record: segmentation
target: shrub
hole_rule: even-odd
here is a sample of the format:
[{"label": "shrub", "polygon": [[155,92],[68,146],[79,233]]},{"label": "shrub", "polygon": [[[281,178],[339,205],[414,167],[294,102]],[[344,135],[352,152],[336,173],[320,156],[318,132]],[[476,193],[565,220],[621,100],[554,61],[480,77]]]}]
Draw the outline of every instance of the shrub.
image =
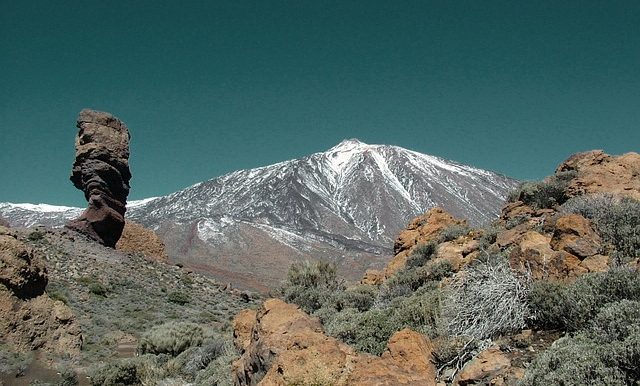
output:
[{"label": "shrub", "polygon": [[438,242],[441,243],[451,241],[456,239],[462,236],[468,235],[471,230],[471,228],[465,225],[454,224],[448,227],[441,231],[439,235]]},{"label": "shrub", "polygon": [[214,360],[223,355],[236,354],[236,351],[232,348],[233,344],[230,340],[219,338],[206,340],[200,347],[191,347],[182,352],[178,356],[167,363],[167,371],[172,375],[177,375],[193,381],[200,370],[204,370]]},{"label": "shrub", "polygon": [[203,339],[203,329],[198,325],[193,323],[183,322],[170,322],[152,328],[143,334],[138,345],[138,352],[142,354],[148,353],[157,354],[165,353],[174,356],[178,355],[189,347],[202,345]]},{"label": "shrub", "polygon": [[97,386],[101,386],[151,384],[157,384],[166,377],[163,367],[167,360],[166,356],[161,355],[159,356],[148,354],[133,358],[120,359],[97,368],[90,371],[91,384]]},{"label": "shrub", "polygon": [[417,245],[410,256],[408,256],[405,266],[408,268],[413,268],[423,266],[430,260],[435,253],[437,249],[437,244],[434,242],[429,242],[429,243]]},{"label": "shrub", "polygon": [[378,288],[371,285],[356,285],[336,295],[335,298],[334,308],[339,311],[346,308],[354,308],[362,312],[368,310],[373,306],[378,292]]},{"label": "shrub", "polygon": [[569,171],[565,172],[560,172],[542,181],[536,182],[524,182],[516,191],[509,194],[508,199],[511,203],[519,200],[532,207],[537,209],[552,208],[557,205],[561,205],[569,198],[565,192],[569,182],[576,176],[576,171]]},{"label": "shrub", "polygon": [[27,237],[30,241],[38,241],[43,239],[44,237],[44,233],[40,231],[34,231],[30,233],[29,234]]},{"label": "shrub", "polygon": [[94,371],[90,376],[92,385],[100,386],[121,385],[133,385],[141,383],[137,370],[137,360],[133,359],[126,359],[110,363]]},{"label": "shrub", "polygon": [[361,313],[354,309],[346,309],[334,315],[334,317],[325,327],[328,334],[351,345],[357,350],[367,352],[376,355],[380,355],[384,350],[389,337],[396,331],[398,326],[396,326],[392,319],[393,311],[389,309],[383,310],[374,309]]},{"label": "shrub", "polygon": [[630,385],[640,383],[640,369],[638,365],[640,358],[640,303],[633,301],[623,300],[603,307],[585,330],[574,336],[560,339],[549,349],[535,359],[521,384],[525,386],[554,384],[571,385],[598,384],[615,385]]},{"label": "shrub", "polygon": [[325,328],[328,334],[337,338],[351,345],[358,350],[376,355],[380,355],[384,350],[389,339],[393,333],[404,328],[410,328],[414,330],[431,336],[435,335],[439,321],[439,303],[440,294],[438,290],[428,290],[423,288],[411,296],[396,298],[384,308],[375,308],[362,312],[352,308],[347,308],[341,311],[330,314],[324,314],[321,318],[325,323]]},{"label": "shrub", "polygon": [[442,303],[442,312],[447,324],[448,332],[452,335],[465,335],[480,339],[489,338],[499,334],[514,331],[523,327],[528,313],[528,297],[530,285],[530,279],[511,270],[505,257],[501,255],[497,255],[472,265],[467,266],[466,270],[460,272],[455,276],[448,289]]},{"label": "shrub", "polygon": [[615,250],[613,256],[620,262],[625,262],[640,255],[640,201],[627,197],[620,197],[609,194],[594,194],[574,197],[566,202],[561,209],[564,213],[577,213],[591,220],[598,233],[604,241],[612,245]]},{"label": "shrub", "polygon": [[453,271],[453,267],[450,261],[446,260],[440,260],[422,267],[412,268],[406,268],[401,270],[388,280],[385,283],[381,288],[377,301],[383,305],[395,298],[412,294],[419,289],[423,287],[435,288],[442,279],[451,275]]},{"label": "shrub", "polygon": [[189,304],[190,300],[190,296],[186,293],[181,291],[174,291],[169,294],[167,298],[168,301],[174,303],[181,305]]},{"label": "shrub", "polygon": [[337,278],[337,273],[335,264],[319,261],[314,263],[293,264],[289,269],[287,279],[280,289],[280,291],[285,301],[296,304],[302,308],[305,312],[312,313],[321,308],[326,301],[333,301],[332,298],[336,293],[345,289],[344,281]]},{"label": "shrub", "polygon": [[532,287],[530,298],[530,305],[533,325],[545,328],[559,328],[571,331],[577,331],[585,327],[598,312],[607,304],[623,300],[640,300],[640,274],[636,271],[623,267],[618,267],[605,272],[585,274],[578,278],[574,283],[567,285],[545,282],[536,282]]},{"label": "shrub", "polygon": [[108,292],[108,289],[101,283],[97,282],[93,282],[88,285],[89,291],[94,294],[98,296],[105,297]]}]

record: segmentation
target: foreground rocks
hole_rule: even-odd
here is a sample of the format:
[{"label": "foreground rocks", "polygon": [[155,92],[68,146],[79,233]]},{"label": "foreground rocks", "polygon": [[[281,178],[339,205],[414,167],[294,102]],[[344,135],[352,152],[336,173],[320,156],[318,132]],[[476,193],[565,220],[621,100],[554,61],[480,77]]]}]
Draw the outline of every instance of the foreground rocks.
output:
[{"label": "foreground rocks", "polygon": [[249,311],[239,313],[234,322],[236,330],[236,345],[244,350],[242,357],[234,363],[234,382],[238,385],[276,385],[307,384],[358,385],[435,385],[435,368],[431,360],[432,345],[419,333],[406,329],[398,332],[390,338],[387,349],[381,357],[356,353],[351,347],[323,333],[319,320],[306,314],[297,307],[277,299],[268,299],[256,313]]},{"label": "foreground rocks", "polygon": [[0,226],[0,341],[7,343],[18,351],[44,350],[45,352],[75,358],[79,355],[82,344],[82,337],[80,329],[70,309],[60,301],[54,301],[44,292],[47,284],[47,275],[42,258],[18,239],[17,235],[6,228]]},{"label": "foreground rocks", "polygon": [[108,113],[85,109],[80,112],[77,122],[78,132],[76,139],[76,155],[70,179],[75,187],[83,191],[88,204],[87,208],[80,217],[67,223],[67,227],[86,235],[106,246],[114,248],[121,235],[124,227],[124,217],[126,209],[126,201],[129,191],[129,181],[131,177],[128,160],[129,156],[129,142],[130,136],[127,126],[117,118]]}]

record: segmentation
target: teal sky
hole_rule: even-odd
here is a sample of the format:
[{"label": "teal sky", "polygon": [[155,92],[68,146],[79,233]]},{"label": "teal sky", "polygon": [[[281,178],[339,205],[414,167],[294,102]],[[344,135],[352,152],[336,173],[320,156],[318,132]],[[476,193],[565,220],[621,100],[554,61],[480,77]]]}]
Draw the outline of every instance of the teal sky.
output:
[{"label": "teal sky", "polygon": [[0,201],[85,205],[83,196],[68,180],[74,153],[75,118],[84,106],[111,112],[128,124],[132,135],[132,199],[166,194],[230,171],[264,165],[328,149],[344,138],[356,137],[365,142],[392,144],[493,170],[519,179],[538,179],[553,172],[556,165],[572,153],[597,148],[616,154],[640,150],[640,1],[372,1],[239,1],[30,1],[0,0]]}]

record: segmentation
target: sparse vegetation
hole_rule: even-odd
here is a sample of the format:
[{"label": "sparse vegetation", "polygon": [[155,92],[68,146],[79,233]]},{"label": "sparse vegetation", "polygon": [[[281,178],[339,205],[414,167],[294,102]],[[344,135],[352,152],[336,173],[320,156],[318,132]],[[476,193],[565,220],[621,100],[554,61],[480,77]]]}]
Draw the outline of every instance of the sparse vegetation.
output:
[{"label": "sparse vegetation", "polygon": [[611,303],[623,300],[629,300],[640,301],[640,275],[635,271],[621,266],[605,272],[588,274],[579,277],[574,283],[567,285],[558,283],[541,281],[533,284],[530,296],[531,311],[534,325],[541,328],[558,328],[570,331],[577,331],[585,327],[602,308]]},{"label": "sparse vegetation", "polygon": [[627,197],[621,197],[610,194],[596,194],[574,197],[566,202],[561,209],[564,213],[577,213],[592,221],[599,235],[613,248],[612,255],[619,263],[624,263],[640,255],[640,201]]},{"label": "sparse vegetation", "polygon": [[280,289],[281,294],[286,301],[296,304],[308,313],[312,313],[321,308],[328,299],[332,299],[335,294],[345,289],[346,287],[343,280],[338,278],[336,268],[334,264],[320,261],[315,263],[307,262],[300,264],[295,264],[290,267],[286,281]]},{"label": "sparse vegetation", "polygon": [[577,334],[560,339],[548,350],[542,353],[533,363],[521,385],[579,385],[592,384],[615,385],[634,385],[640,383],[640,369],[638,365],[640,358],[640,303],[636,301],[622,300],[617,302],[613,302],[603,307],[584,330]]},{"label": "sparse vegetation", "polygon": [[472,229],[466,225],[460,225],[456,224],[452,225],[441,231],[438,239],[438,243],[441,243],[454,240],[462,236],[467,236]]},{"label": "sparse vegetation", "polygon": [[471,265],[456,275],[449,286],[444,299],[442,312],[447,324],[448,334],[469,336],[479,339],[491,338],[504,333],[515,331],[524,327],[529,311],[527,302],[530,286],[530,277],[515,272],[510,268],[505,257],[501,255],[495,255]]},{"label": "sparse vegetation", "polygon": [[202,343],[204,335],[202,327],[198,324],[186,322],[170,322],[165,324],[151,328],[150,330],[142,335],[138,348],[138,352],[142,354],[150,353],[155,354],[161,354],[166,353],[175,356],[192,346],[198,346]]},{"label": "sparse vegetation", "polygon": [[565,202],[569,198],[565,191],[570,181],[576,176],[576,172],[571,171],[557,173],[540,182],[525,182],[517,189],[509,194],[508,201],[513,202],[519,200],[536,209],[552,208]]}]

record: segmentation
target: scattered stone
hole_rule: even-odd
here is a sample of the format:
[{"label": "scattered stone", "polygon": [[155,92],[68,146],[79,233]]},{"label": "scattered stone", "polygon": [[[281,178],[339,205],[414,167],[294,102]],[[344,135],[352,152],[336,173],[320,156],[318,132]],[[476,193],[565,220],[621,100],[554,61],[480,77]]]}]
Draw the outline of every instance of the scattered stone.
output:
[{"label": "scattered stone", "polygon": [[129,181],[131,177],[128,160],[129,156],[129,142],[130,136],[127,126],[117,118],[108,113],[85,109],[80,112],[77,122],[77,126],[79,130],[76,140],[76,156],[70,179],[75,187],[83,191],[88,204],[87,208],[80,217],[67,223],[66,227],[84,234],[106,246],[114,248],[122,233],[124,226],[124,216],[126,209],[126,201],[129,191]]}]

